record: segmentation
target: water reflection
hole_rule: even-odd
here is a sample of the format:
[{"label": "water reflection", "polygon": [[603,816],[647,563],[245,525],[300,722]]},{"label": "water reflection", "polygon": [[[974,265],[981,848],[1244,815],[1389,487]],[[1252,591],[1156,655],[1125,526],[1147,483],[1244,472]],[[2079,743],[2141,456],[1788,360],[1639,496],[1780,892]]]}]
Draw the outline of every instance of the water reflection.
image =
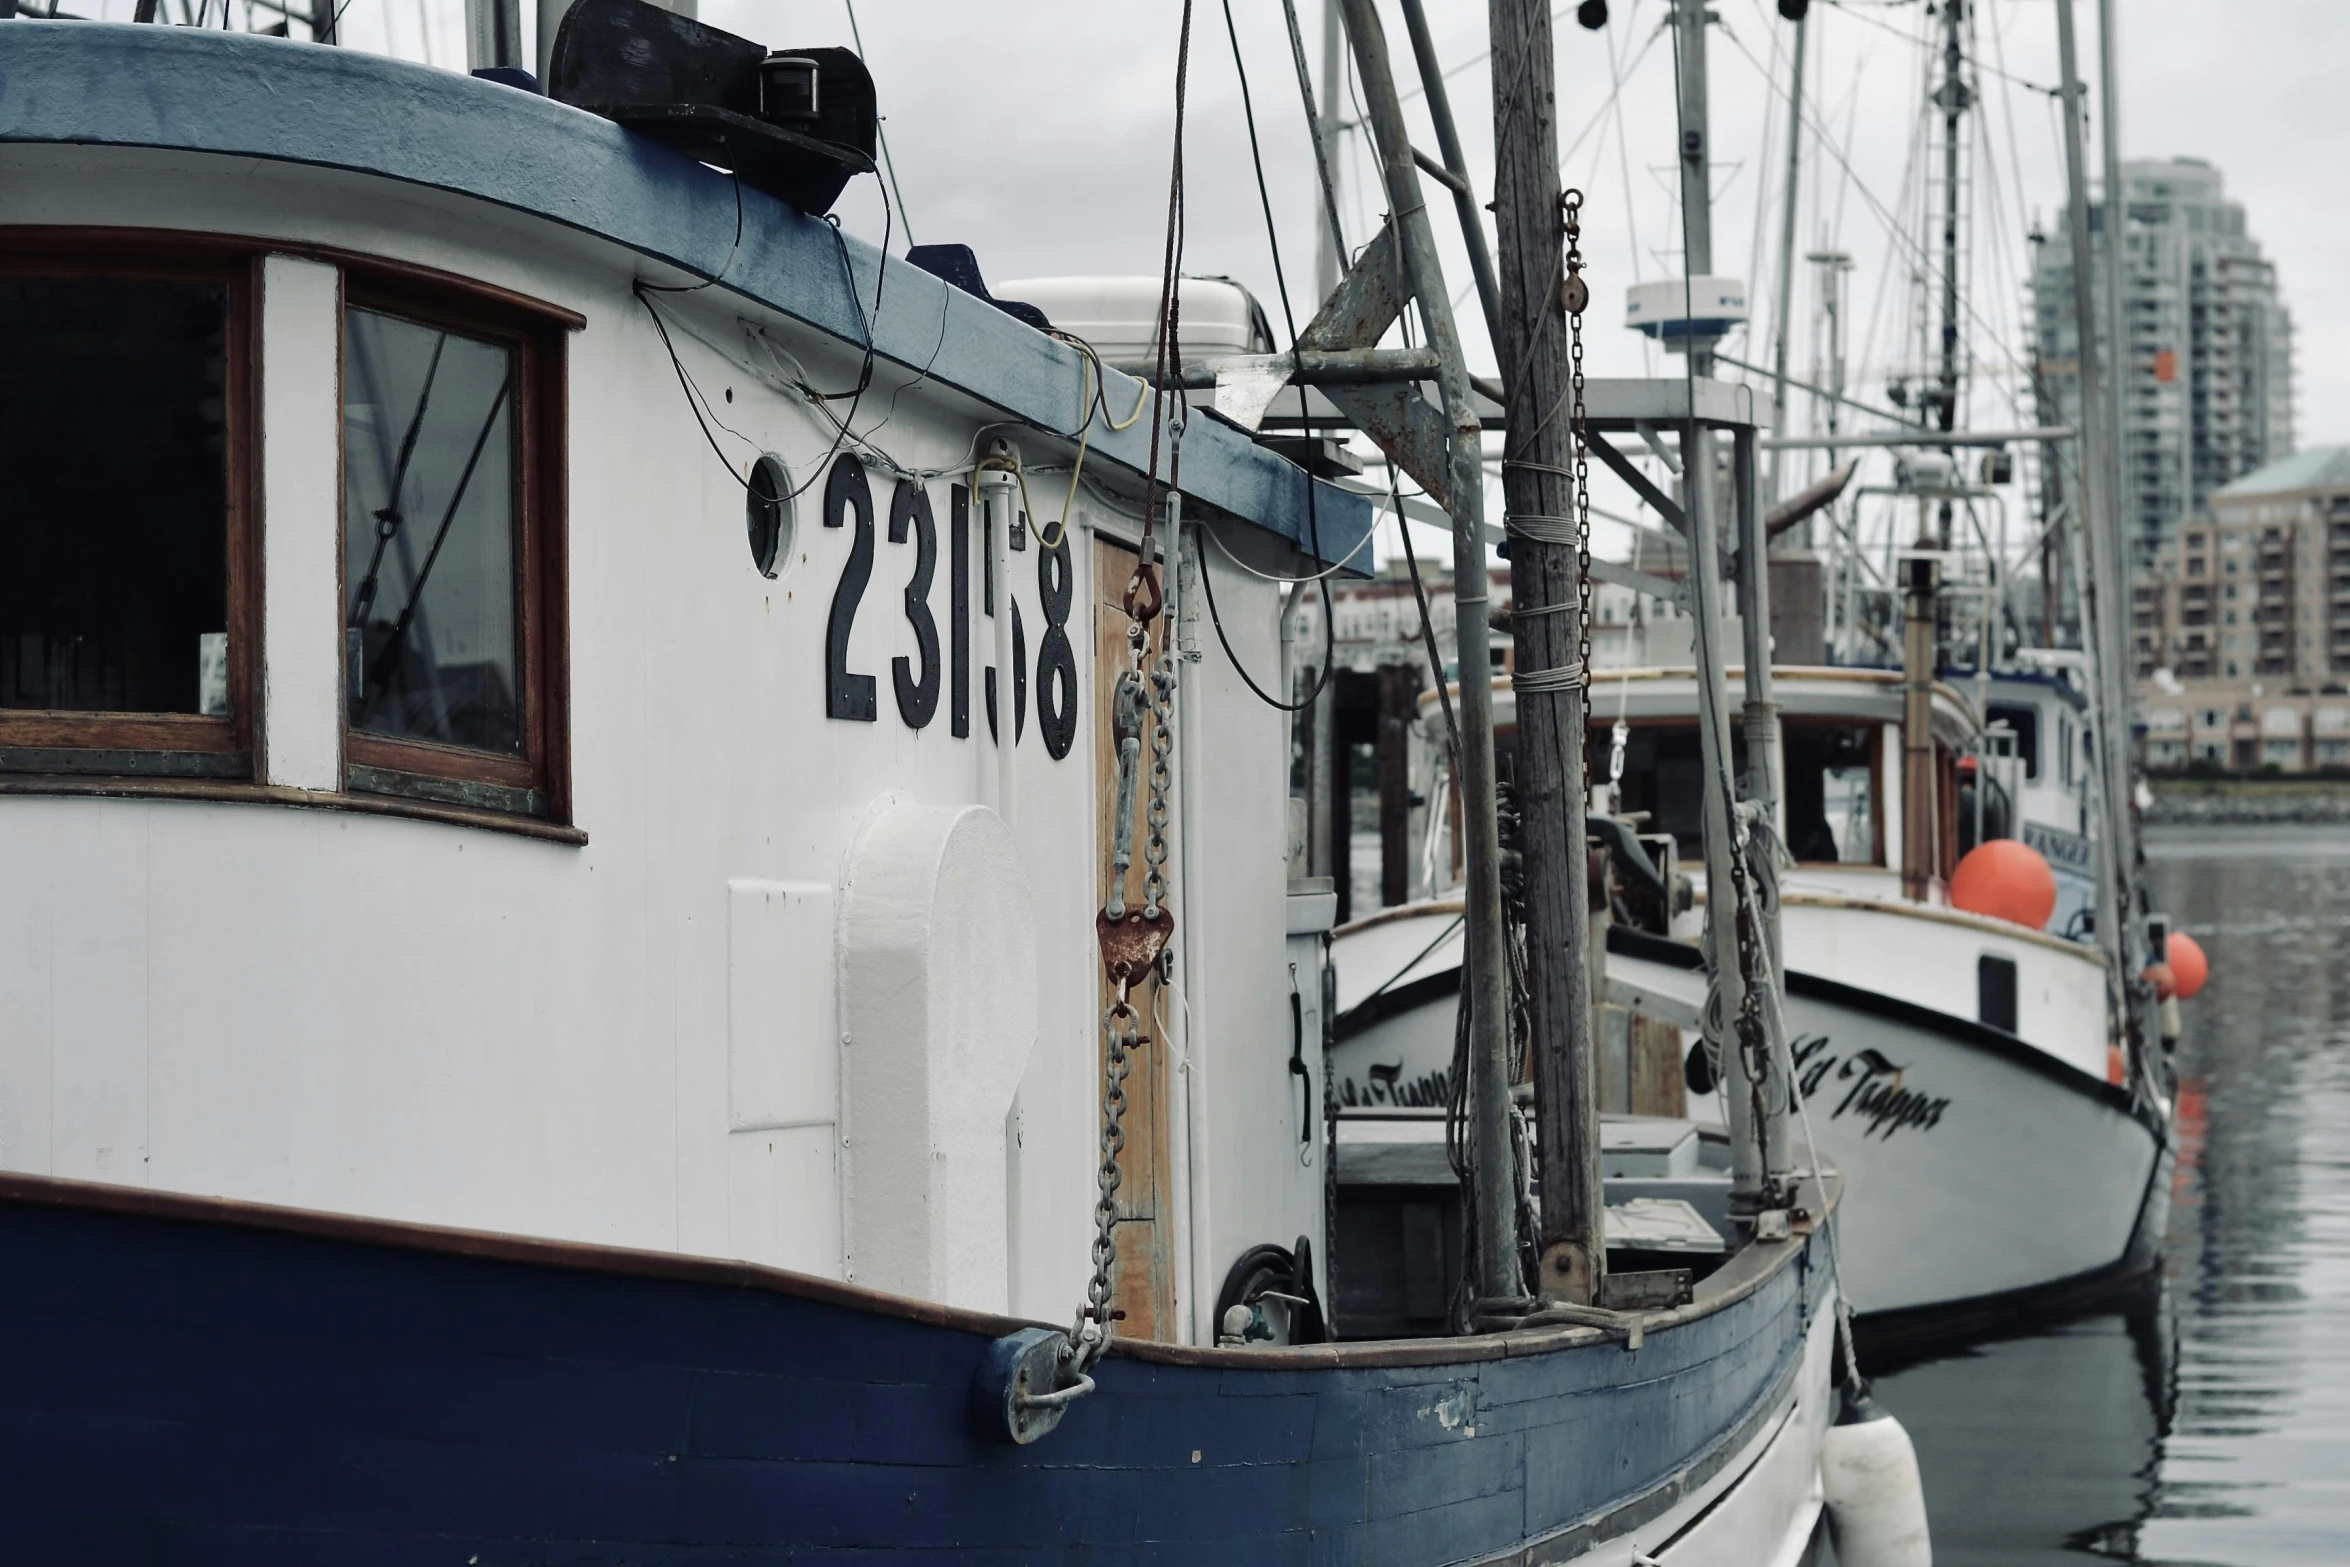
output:
[{"label": "water reflection", "polygon": [[2010,1566],[2092,1559],[2184,1567],[2350,1562],[2350,1139],[2350,966],[2340,961],[2350,927],[2350,833],[2240,829],[2151,842],[2156,888],[2178,922],[2204,942],[2214,964],[2210,988],[2189,1007],[2181,1050],[2180,1145],[2165,1276],[2126,1302],[2037,1334],[1982,1344],[1882,1376],[1879,1392],[1904,1420],[1920,1448],[1939,1563]]}]

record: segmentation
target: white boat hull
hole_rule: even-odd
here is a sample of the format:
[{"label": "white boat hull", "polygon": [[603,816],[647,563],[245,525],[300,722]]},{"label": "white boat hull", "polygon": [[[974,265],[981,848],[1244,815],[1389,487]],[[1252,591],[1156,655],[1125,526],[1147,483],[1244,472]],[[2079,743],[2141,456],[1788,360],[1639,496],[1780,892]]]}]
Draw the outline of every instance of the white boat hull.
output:
[{"label": "white boat hull", "polygon": [[[1880,920],[1885,910],[1791,911],[1787,1018],[1801,1091],[1811,1134],[1848,1183],[1838,1228],[1842,1285],[1856,1312],[1887,1332],[1958,1324],[2055,1292],[2088,1287],[2148,1265],[2167,1216],[2168,1141],[2160,1117],[2085,1067],[2103,1053],[2097,996],[2070,996],[2069,961],[2040,974],[2029,943],[1996,943],[2022,960],[2023,1036],[1952,1011],[1980,934],[1943,920]],[[1374,1110],[1443,1103],[1452,1059],[1460,947],[1453,905],[1433,904],[1343,933],[1334,952],[1340,968],[1340,1027],[1330,1075],[1341,1107]],[[1676,1004],[1685,1017],[1704,1002],[1705,981],[1695,947],[1618,928],[1610,932],[1610,981]],[[1928,1005],[1802,970],[1805,951],[1856,974],[1872,946],[1886,980],[1944,1005]],[[1854,939],[1830,944],[1827,927],[1792,916],[1831,913]],[[1691,1094],[1690,1114],[1723,1120],[1720,1098]],[[1900,950],[1941,934],[1964,942]]]},{"label": "white boat hull", "polygon": [[[2022,1041],[1973,1021],[1797,972],[1789,977],[1786,1014],[1805,1114],[1796,1124],[1844,1174],[1849,1189],[1839,1227],[1841,1276],[1848,1297],[1862,1316],[1964,1309],[2125,1272],[2158,1231],[2164,1194],[2156,1189],[2167,1143],[2155,1118],[2133,1107],[2129,1096]],[[1611,951],[1609,974],[1645,989],[1702,999],[1703,974],[1663,958],[1687,950],[1653,940],[1636,942],[1652,958]]]}]

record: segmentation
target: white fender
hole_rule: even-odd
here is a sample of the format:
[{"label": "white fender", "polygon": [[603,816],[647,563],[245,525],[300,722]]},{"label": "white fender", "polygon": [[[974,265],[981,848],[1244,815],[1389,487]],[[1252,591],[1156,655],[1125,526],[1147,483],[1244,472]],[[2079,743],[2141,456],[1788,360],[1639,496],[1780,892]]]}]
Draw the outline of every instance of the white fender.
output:
[{"label": "white fender", "polygon": [[1932,1554],[1920,1472],[1913,1444],[1898,1420],[1868,1399],[1868,1395],[1845,1392],[1837,1421],[1824,1436],[1820,1460],[1821,1478],[1837,1561],[1844,1567],[1930,1567]]}]

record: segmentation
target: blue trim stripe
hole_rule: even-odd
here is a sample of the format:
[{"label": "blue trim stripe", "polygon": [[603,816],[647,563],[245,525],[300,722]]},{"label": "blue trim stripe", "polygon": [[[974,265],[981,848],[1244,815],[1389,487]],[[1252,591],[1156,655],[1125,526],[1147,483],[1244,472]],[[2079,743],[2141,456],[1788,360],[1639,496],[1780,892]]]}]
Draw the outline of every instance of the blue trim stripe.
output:
[{"label": "blue trim stripe", "polygon": [[[736,248],[737,190],[731,178],[567,105],[463,75],[351,50],[203,29],[43,20],[0,27],[0,141],[142,147],[267,159],[352,171],[466,195],[593,234],[703,278],[725,272],[725,287],[860,348],[865,315],[850,294],[834,229],[756,191],[741,191],[742,244]],[[878,355],[963,391],[1037,428],[1071,432],[1079,419],[1080,355],[924,272],[891,258],[874,338]],[[1325,561],[1348,556],[1372,526],[1370,501],[1317,480],[1211,417],[1192,418],[1183,451],[1183,492],[1308,549],[1308,485]],[[1111,433],[1096,423],[1092,451],[1140,475],[1149,459],[1149,424]],[[854,238],[845,241],[857,292],[870,303],[880,253]]]}]

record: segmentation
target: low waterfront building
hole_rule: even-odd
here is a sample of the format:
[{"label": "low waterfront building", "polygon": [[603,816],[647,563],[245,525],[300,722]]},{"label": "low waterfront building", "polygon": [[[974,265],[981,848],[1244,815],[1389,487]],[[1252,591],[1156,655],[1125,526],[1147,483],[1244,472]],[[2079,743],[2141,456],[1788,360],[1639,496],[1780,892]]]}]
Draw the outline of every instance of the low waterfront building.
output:
[{"label": "low waterfront building", "polygon": [[2207,509],[2188,517],[2133,588],[2133,615],[2144,763],[2152,770],[2173,770],[2199,765],[2242,771],[2272,766],[2287,772],[2350,766],[2350,445],[2312,449],[2261,468],[2213,492]]}]

